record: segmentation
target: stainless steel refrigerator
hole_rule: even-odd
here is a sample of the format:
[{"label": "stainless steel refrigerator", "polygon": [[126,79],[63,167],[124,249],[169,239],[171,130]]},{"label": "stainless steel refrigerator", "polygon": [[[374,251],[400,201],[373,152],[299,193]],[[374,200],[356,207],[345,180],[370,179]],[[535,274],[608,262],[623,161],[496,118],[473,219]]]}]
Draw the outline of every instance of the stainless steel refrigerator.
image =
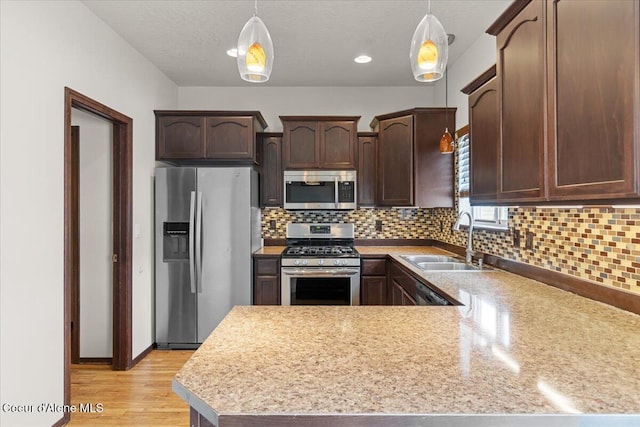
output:
[{"label": "stainless steel refrigerator", "polygon": [[258,198],[258,174],[252,167],[168,167],[155,169],[155,217],[156,253],[155,286],[156,342],[159,348],[194,348],[203,342],[234,305],[250,305],[252,300],[252,253],[260,247],[260,212]]}]

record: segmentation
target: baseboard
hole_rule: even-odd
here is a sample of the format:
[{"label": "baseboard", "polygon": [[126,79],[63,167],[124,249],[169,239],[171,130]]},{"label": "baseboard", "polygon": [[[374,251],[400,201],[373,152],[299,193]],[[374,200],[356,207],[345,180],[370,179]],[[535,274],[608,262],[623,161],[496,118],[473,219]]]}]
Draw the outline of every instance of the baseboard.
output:
[{"label": "baseboard", "polygon": [[155,343],[153,343],[142,352],[135,358],[132,361],[130,368],[132,368],[135,366],[147,356],[155,347]]},{"label": "baseboard", "polygon": [[62,418],[52,425],[52,427],[61,427],[67,425],[70,421],[70,415],[69,413],[65,413]]},{"label": "baseboard", "polygon": [[[487,264],[512,273],[535,280],[560,289],[637,314],[640,314],[640,295],[606,286],[563,273],[489,254],[485,254],[484,259]],[[456,245],[438,241],[433,241],[434,245],[454,253],[465,254],[465,249]]]},{"label": "baseboard", "polygon": [[113,359],[110,357],[103,357],[105,358],[97,357],[92,357],[82,358],[83,357],[79,358],[77,364],[101,364],[110,365],[113,363]]}]

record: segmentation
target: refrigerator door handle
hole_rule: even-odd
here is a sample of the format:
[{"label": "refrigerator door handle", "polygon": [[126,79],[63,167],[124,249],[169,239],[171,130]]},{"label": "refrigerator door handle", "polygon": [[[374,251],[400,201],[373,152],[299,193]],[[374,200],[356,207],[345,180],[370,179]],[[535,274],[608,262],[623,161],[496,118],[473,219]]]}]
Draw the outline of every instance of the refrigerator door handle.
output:
[{"label": "refrigerator door handle", "polygon": [[197,195],[196,213],[195,248],[195,259],[197,278],[197,292],[202,294],[202,207],[202,200],[203,196],[202,192],[198,192]]},{"label": "refrigerator door handle", "polygon": [[195,266],[195,262],[194,231],[195,209],[195,191],[191,191],[190,194],[189,226],[189,259],[190,281],[191,293],[196,293],[196,283]]}]

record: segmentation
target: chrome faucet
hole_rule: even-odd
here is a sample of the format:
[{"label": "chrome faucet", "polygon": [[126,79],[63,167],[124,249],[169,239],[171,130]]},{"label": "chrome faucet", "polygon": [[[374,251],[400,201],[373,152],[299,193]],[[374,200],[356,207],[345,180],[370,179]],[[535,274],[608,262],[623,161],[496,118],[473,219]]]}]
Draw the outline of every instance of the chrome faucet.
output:
[{"label": "chrome faucet", "polygon": [[471,213],[467,211],[462,211],[459,215],[452,229],[454,231],[460,231],[461,220],[464,215],[468,216],[469,220],[468,239],[466,253],[466,263],[472,263],[473,257],[475,253],[472,248],[473,246],[472,236],[473,230],[473,218]]}]

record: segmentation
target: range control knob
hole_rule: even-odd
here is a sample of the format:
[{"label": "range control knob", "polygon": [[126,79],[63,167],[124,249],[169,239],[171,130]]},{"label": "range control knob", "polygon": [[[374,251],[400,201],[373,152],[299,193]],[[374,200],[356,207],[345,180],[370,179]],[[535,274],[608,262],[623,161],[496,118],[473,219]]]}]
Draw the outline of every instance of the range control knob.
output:
[{"label": "range control knob", "polygon": [[347,260],[343,260],[342,263],[343,266],[346,266],[348,264]]},{"label": "range control knob", "polygon": [[303,266],[307,266],[308,265],[308,261],[307,260],[303,260],[302,263]]},{"label": "range control knob", "polygon": [[324,265],[325,261],[323,260],[318,260],[318,265]]},{"label": "range control knob", "polygon": [[336,266],[339,266],[340,265],[340,261],[338,260],[334,260],[333,264]]},{"label": "range control knob", "polygon": [[294,262],[295,266],[299,266],[300,264],[300,260],[295,260]]}]

